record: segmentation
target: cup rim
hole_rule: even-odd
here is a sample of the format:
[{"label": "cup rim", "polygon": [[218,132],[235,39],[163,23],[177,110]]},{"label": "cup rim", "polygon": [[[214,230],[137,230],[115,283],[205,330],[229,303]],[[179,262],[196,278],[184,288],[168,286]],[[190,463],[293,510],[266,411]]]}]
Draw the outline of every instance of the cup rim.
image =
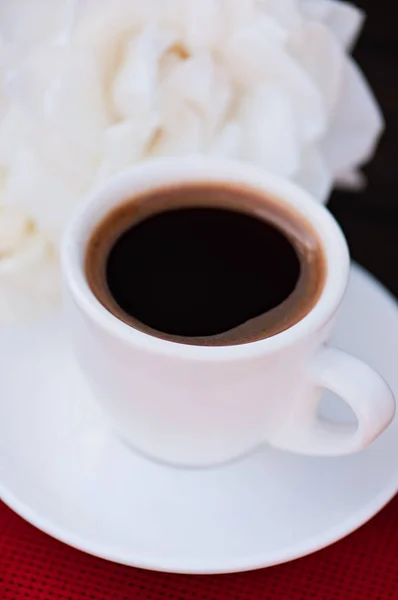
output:
[{"label": "cup rim", "polygon": [[[302,339],[315,333],[332,320],[341,303],[348,283],[350,259],[347,243],[341,229],[330,212],[307,192],[292,182],[262,169],[236,160],[203,156],[177,158],[164,158],[143,162],[124,171],[92,190],[78,209],[67,227],[62,241],[61,254],[62,271],[66,286],[73,300],[89,319],[98,327],[127,344],[144,350],[178,358],[217,361],[237,360],[266,355],[293,345]],[[92,232],[108,212],[135,194],[172,184],[198,182],[234,184],[245,186],[278,199],[285,206],[292,207],[312,225],[322,242],[327,271],[324,287],[317,302],[308,314],[291,327],[272,337],[244,344],[225,346],[196,346],[162,339],[141,331],[123,322],[107,310],[94,295],[86,280],[84,269],[84,259],[86,246]]]}]

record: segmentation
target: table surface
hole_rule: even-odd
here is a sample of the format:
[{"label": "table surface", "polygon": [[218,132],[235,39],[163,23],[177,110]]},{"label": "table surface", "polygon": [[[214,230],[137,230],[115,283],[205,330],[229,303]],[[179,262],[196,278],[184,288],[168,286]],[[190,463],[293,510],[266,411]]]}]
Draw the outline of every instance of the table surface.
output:
[{"label": "table surface", "polygon": [[[0,503],[0,600],[128,600],[135,599],[162,600],[206,600],[219,599],[242,600],[260,598],[271,600],[390,600],[398,598],[398,498],[364,527],[341,542],[312,556],[287,565],[246,574],[212,577],[189,577],[145,572],[105,562],[69,548],[36,530]],[[396,21],[391,14],[392,0],[363,0],[356,3],[367,10],[368,16],[365,32],[356,50],[356,56],[371,83],[382,106],[387,123],[387,129],[376,158],[365,170],[369,181],[367,190],[359,195],[346,192],[335,192],[330,207],[345,231],[354,259],[367,268],[398,297],[398,168],[395,163],[398,146],[398,87],[397,82],[398,38]]]}]

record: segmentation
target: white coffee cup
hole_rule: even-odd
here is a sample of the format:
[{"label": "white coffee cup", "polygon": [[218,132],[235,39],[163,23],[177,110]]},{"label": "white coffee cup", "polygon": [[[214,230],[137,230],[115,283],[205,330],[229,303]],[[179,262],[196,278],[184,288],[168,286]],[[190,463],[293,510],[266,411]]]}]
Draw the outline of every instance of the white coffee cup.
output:
[{"label": "white coffee cup", "polygon": [[[142,164],[123,173],[91,193],[72,221],[64,238],[62,259],[67,295],[68,323],[80,364],[98,401],[103,408],[115,432],[133,447],[149,456],[175,465],[208,466],[234,459],[266,443],[281,449],[303,454],[323,456],[342,455],[360,451],[371,443],[392,421],[395,410],[394,397],[386,382],[370,367],[351,355],[327,345],[347,286],[350,265],[348,249],[342,232],[328,211],[295,185],[260,169],[237,162],[213,158],[194,157],[179,159],[163,159]],[[148,335],[118,320],[94,296],[86,280],[84,263],[87,243],[94,229],[112,209],[139,194],[171,184],[202,181],[244,185],[279,200],[281,204],[291,207],[311,224],[322,240],[327,266],[326,283],[318,301],[309,314],[294,326],[273,337],[249,344],[223,347],[203,347],[180,344]],[[326,422],[317,417],[317,409],[323,389],[330,389],[346,401],[357,417],[357,426]]]}]

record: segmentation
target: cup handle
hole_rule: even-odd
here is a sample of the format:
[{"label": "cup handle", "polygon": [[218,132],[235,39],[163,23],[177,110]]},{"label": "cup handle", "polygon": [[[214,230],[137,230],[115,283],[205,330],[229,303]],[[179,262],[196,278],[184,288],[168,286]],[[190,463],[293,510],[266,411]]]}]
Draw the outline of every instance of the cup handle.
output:
[{"label": "cup handle", "polygon": [[274,445],[302,454],[321,456],[336,456],[354,453],[366,448],[389,426],[395,416],[395,398],[390,388],[383,378],[364,362],[338,349],[327,347],[323,347],[315,356],[310,366],[310,378],[316,386],[332,391],[342,398],[350,406],[357,418],[357,424],[351,425],[335,423],[320,419],[317,415],[317,405],[315,401],[309,406],[309,410],[298,407],[298,413],[291,415],[290,427],[281,434],[285,441],[279,440]]}]

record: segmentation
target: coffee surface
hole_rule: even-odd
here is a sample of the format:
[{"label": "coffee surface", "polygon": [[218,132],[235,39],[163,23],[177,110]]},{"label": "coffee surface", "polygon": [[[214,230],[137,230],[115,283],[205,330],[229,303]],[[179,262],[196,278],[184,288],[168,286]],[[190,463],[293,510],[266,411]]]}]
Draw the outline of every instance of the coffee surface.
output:
[{"label": "coffee surface", "polygon": [[269,337],[289,328],[306,316],[317,302],[324,285],[326,266],[322,246],[311,226],[299,215],[276,200],[250,189],[209,183],[205,184],[187,184],[158,190],[132,198],[113,211],[99,224],[88,243],[86,258],[86,273],[90,287],[100,302],[114,315],[131,326],[152,335],[181,343],[214,346],[243,344]]}]

